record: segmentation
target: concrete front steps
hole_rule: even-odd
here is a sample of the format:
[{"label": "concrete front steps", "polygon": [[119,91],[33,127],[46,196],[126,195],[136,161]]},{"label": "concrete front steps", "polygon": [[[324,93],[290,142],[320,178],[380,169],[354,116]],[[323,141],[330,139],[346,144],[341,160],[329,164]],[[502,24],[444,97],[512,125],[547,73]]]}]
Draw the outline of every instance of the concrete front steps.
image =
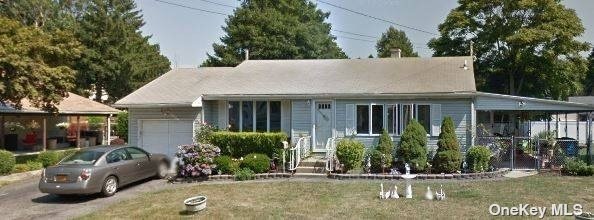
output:
[{"label": "concrete front steps", "polygon": [[325,174],[326,159],[320,156],[313,156],[311,157],[305,158],[305,159],[301,161],[295,172],[297,174]]}]

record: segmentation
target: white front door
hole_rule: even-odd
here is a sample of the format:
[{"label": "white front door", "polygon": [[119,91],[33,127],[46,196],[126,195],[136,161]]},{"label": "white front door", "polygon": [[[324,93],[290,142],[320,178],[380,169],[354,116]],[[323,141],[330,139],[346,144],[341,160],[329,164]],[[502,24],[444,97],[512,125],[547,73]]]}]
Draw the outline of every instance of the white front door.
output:
[{"label": "white front door", "polygon": [[332,102],[316,102],[315,111],[315,140],[314,151],[325,151],[325,145],[328,139],[332,137],[332,127],[333,117]]},{"label": "white front door", "polygon": [[193,122],[190,120],[141,120],[141,137],[138,139],[141,140],[140,147],[151,153],[160,153],[173,157],[177,151],[177,146],[188,144],[192,144],[193,126]]}]

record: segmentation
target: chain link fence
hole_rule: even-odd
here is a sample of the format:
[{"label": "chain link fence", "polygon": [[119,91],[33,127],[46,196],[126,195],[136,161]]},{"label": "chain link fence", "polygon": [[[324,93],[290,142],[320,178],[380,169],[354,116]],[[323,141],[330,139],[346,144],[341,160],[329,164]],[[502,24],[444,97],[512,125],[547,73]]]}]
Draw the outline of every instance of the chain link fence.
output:
[{"label": "chain link fence", "polygon": [[502,168],[506,168],[518,170],[560,170],[567,159],[572,158],[577,158],[588,162],[588,157],[585,146],[580,146],[577,140],[569,138],[545,139],[534,137],[505,137],[484,136],[475,138],[475,145],[479,145],[484,146],[490,149],[492,153],[491,164],[495,169]]}]

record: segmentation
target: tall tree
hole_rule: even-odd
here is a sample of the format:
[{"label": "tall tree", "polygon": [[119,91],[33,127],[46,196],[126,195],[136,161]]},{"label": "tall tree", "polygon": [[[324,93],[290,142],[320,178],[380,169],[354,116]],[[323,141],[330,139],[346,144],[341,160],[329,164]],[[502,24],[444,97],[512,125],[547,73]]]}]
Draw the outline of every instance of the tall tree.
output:
[{"label": "tall tree", "polygon": [[584,88],[585,86],[584,94],[587,95],[594,95],[594,49],[593,49],[588,58],[588,71],[587,73]]},{"label": "tall tree", "polygon": [[214,55],[207,54],[208,58],[202,65],[207,66],[236,66],[243,60],[243,49],[249,49],[250,59],[314,59],[343,58],[347,57],[335,41],[335,37],[330,34],[331,25],[325,22],[329,14],[317,9],[315,4],[307,0],[281,0],[277,1],[263,0],[242,0],[241,6],[226,20],[226,26],[222,28],[227,34],[220,39],[222,44],[213,44]]},{"label": "tall tree", "polygon": [[57,31],[49,34],[38,28],[25,26],[15,20],[8,19],[0,16],[0,52],[0,102],[4,103],[9,102],[18,108],[22,107],[21,100],[25,98],[29,99],[33,105],[49,111],[56,111],[56,105],[66,96],[68,91],[74,87],[74,70],[69,67],[80,53],[80,45],[71,34],[63,31]]},{"label": "tall tree", "polygon": [[559,0],[524,0],[520,1],[498,0],[482,1],[468,0],[459,0],[459,6],[451,11],[444,22],[439,25],[440,37],[431,40],[428,46],[435,50],[434,56],[451,56],[468,55],[470,41],[474,42],[474,49],[476,58],[475,67],[478,89],[485,91],[540,97],[548,97],[559,99],[578,93],[582,90],[582,82],[586,67],[584,59],[580,56],[580,52],[587,51],[589,47],[587,43],[576,40],[585,30],[574,10],[564,7]]},{"label": "tall tree", "polygon": [[170,64],[167,58],[161,55],[157,45],[151,45],[148,41],[149,37],[144,37],[139,30],[144,24],[141,14],[132,0],[92,0],[87,7],[80,21],[80,28],[77,33],[80,41],[86,47],[76,67],[78,71],[77,82],[77,90],[81,93],[92,91],[96,92],[96,101],[101,101],[104,89],[108,94],[111,102],[122,97],[168,70]]},{"label": "tall tree", "polygon": [[386,32],[382,34],[376,45],[376,49],[378,54],[378,57],[383,58],[391,56],[391,50],[396,48],[401,49],[401,57],[418,57],[418,55],[413,49],[413,45],[406,35],[405,32],[397,29],[392,26],[390,26]]}]

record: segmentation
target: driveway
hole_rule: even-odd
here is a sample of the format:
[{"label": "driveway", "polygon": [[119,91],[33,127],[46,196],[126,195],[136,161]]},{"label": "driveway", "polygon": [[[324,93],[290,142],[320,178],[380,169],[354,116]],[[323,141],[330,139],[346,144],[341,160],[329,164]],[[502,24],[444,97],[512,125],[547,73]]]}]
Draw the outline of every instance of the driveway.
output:
[{"label": "driveway", "polygon": [[132,198],[141,193],[176,187],[185,184],[169,184],[164,180],[147,180],[136,183],[123,188],[114,196],[107,198],[101,197],[97,195],[87,196],[72,196],[64,198],[39,192],[37,185],[39,180],[37,177],[32,178],[17,182],[11,184],[0,188],[0,219],[70,219],[102,208],[116,202]]}]

